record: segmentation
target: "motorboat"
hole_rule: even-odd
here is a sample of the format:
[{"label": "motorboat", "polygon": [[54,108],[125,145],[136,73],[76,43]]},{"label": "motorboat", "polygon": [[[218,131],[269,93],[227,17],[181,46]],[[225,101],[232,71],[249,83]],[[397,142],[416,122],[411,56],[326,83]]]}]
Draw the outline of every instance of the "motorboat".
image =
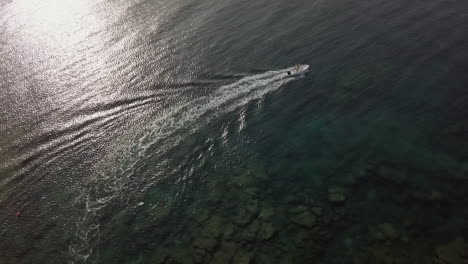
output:
[{"label": "motorboat", "polygon": [[286,73],[287,75],[287,77],[292,77],[304,74],[304,73],[308,72],[309,66],[310,65],[296,65],[293,67],[288,69]]}]

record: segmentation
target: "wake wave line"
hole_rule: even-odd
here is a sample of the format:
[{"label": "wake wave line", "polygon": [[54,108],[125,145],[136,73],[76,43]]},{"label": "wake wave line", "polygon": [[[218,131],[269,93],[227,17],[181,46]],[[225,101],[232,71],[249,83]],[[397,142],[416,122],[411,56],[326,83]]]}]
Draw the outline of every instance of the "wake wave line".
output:
[{"label": "wake wave line", "polygon": [[[143,137],[139,138],[128,154],[123,159],[120,166],[110,173],[103,173],[96,178],[96,182],[76,203],[85,203],[85,212],[76,223],[77,231],[75,235],[75,240],[69,247],[69,252],[72,257],[71,263],[78,261],[86,262],[89,257],[93,252],[93,248],[99,240],[99,212],[113,200],[124,196],[131,181],[135,180],[134,174],[138,163],[145,156],[159,157],[177,145],[187,136],[194,133],[211,121],[215,118],[239,108],[253,100],[260,99],[265,95],[279,88],[286,83],[295,79],[293,78],[285,78],[285,73],[288,69],[272,71],[245,77],[231,84],[220,87],[210,95],[203,96],[178,106],[171,108],[152,122]],[[161,167],[156,176],[154,184],[164,175],[163,165],[156,164]],[[148,148],[156,144],[162,147],[147,154]]]}]

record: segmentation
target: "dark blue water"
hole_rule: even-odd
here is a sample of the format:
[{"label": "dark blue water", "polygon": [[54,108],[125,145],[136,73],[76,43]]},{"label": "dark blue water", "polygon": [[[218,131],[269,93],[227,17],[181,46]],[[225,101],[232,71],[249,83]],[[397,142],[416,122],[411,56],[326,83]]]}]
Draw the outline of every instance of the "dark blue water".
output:
[{"label": "dark blue water", "polygon": [[[266,1],[262,0],[140,1],[13,0],[0,2],[0,263],[423,263],[467,263],[468,244],[468,91],[468,3],[460,0],[415,1]],[[311,70],[304,76],[285,78],[286,71],[296,64],[310,64]]]}]

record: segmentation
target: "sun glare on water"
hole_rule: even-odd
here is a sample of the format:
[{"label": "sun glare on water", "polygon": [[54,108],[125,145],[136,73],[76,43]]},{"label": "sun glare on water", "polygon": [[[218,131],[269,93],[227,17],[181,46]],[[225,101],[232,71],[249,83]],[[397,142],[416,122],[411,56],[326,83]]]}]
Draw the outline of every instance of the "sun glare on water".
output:
[{"label": "sun glare on water", "polygon": [[96,2],[85,0],[17,0],[12,3],[12,12],[24,38],[32,45],[42,45],[53,46],[71,44],[76,41],[85,34],[87,34],[103,22],[97,17],[95,12]]},{"label": "sun glare on water", "polygon": [[36,22],[41,22],[50,24],[67,24],[72,19],[74,14],[81,13],[89,8],[89,1],[58,0],[19,0],[15,2],[16,7],[24,12],[28,15],[30,19]]},{"label": "sun glare on water", "polygon": [[[103,0],[13,0],[6,6],[8,17],[4,18],[7,38],[9,58],[12,62],[11,67],[18,71],[31,73],[27,82],[17,84],[14,89],[18,95],[26,97],[34,94],[35,98],[43,98],[39,103],[54,105],[65,105],[83,94],[84,87],[90,83],[97,83],[97,80],[103,80],[98,84],[104,86],[108,84],[103,76],[98,75],[100,72],[104,76],[106,65],[106,44],[112,33],[107,31],[106,12],[113,12],[112,7],[105,9]],[[49,107],[43,105],[39,107]]]}]

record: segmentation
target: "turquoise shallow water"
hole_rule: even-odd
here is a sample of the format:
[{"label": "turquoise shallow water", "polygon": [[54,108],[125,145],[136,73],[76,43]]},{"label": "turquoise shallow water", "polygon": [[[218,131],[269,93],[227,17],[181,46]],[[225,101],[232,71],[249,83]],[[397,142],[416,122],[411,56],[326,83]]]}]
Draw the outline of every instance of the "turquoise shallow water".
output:
[{"label": "turquoise shallow water", "polygon": [[[375,1],[359,3],[352,1],[103,1],[15,1],[0,3],[0,81],[1,89],[0,126],[0,263],[465,263],[468,244],[467,216],[468,164],[467,34],[468,6],[464,1]],[[285,79],[285,72],[296,63],[311,64],[311,71],[303,76]]]}]

